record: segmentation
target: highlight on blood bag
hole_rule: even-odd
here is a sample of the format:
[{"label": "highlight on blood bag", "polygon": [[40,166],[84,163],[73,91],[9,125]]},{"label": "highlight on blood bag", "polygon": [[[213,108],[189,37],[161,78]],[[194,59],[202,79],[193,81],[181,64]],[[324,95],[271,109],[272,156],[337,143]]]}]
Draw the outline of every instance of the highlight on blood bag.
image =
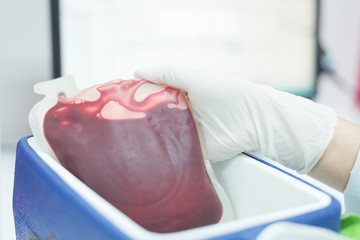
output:
[{"label": "highlight on blood bag", "polygon": [[174,232],[217,223],[224,218],[230,220],[233,216],[224,216],[224,207],[229,208],[228,204],[222,204],[227,198],[214,187],[216,179],[208,171],[203,155],[196,124],[182,91],[162,85],[157,85],[144,80],[118,80],[81,90],[77,89],[73,79],[66,77],[38,84],[35,88],[36,92],[45,95],[44,99],[35,106],[30,114],[30,120],[35,138],[42,144],[43,148],[70,172],[98,194],[142,227],[148,230],[161,233]]}]

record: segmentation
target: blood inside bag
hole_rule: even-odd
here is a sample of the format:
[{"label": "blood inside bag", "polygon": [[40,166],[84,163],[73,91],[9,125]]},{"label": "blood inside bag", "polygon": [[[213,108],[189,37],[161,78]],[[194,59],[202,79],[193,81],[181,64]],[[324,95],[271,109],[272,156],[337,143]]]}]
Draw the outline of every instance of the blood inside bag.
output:
[{"label": "blood inside bag", "polygon": [[127,80],[96,86],[86,90],[73,98],[60,97],[58,103],[46,113],[44,121],[44,131],[47,140],[62,165],[100,195],[136,222],[148,230],[162,233],[171,232],[217,223],[222,215],[222,205],[205,169],[200,143],[193,117],[181,92],[172,88],[159,86],[145,81]]}]

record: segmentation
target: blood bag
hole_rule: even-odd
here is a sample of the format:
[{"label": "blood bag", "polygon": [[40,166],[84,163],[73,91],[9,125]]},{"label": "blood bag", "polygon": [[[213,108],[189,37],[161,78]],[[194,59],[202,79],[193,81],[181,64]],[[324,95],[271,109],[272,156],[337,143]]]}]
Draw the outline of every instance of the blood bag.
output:
[{"label": "blood bag", "polygon": [[200,141],[196,124],[183,93],[176,89],[142,80],[118,80],[98,85],[82,90],[78,89],[72,77],[65,77],[35,85],[35,92],[45,95],[44,99],[35,105],[30,114],[30,124],[35,138],[44,149],[48,153],[70,172],[98,194],[138,224],[148,230],[161,233],[173,232],[212,224],[232,219],[232,209],[224,191],[216,180],[209,163],[204,160]]}]

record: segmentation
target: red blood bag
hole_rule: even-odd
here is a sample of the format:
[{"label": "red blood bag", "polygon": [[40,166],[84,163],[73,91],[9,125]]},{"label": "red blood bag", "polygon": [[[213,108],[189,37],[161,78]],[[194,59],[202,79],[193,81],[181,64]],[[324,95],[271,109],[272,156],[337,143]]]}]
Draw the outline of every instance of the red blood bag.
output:
[{"label": "red blood bag", "polygon": [[38,86],[38,92],[47,95],[43,104],[34,108],[41,120],[34,132],[42,135],[43,146],[70,172],[101,196],[141,226],[151,231],[163,233],[183,230],[216,223],[223,217],[223,206],[206,169],[196,125],[183,94],[178,90],[169,87],[157,85],[143,80],[121,80],[91,87],[83,91],[77,90],[69,78],[62,80],[64,89],[59,88],[61,80],[54,80],[56,84],[50,82]]}]

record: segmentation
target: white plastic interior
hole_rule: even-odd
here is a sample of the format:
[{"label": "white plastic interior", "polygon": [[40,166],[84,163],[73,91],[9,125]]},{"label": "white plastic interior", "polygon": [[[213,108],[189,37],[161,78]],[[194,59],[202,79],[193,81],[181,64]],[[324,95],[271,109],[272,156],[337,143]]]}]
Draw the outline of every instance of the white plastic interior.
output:
[{"label": "white plastic interior", "polygon": [[241,155],[237,156],[232,159],[212,164],[214,172],[219,182],[225,190],[233,208],[235,220],[174,233],[169,233],[163,234],[151,232],[141,227],[98,195],[64,168],[53,158],[49,154],[45,153],[33,138],[29,138],[28,143],[50,168],[94,208],[120,230],[134,239],[146,239],[150,240],[161,239],[185,240],[188,239],[203,239],[211,237],[220,236],[245,229],[262,224],[299,215],[323,208],[329,205],[331,200],[329,196],[294,178],[288,175],[259,162],[245,155]]}]

